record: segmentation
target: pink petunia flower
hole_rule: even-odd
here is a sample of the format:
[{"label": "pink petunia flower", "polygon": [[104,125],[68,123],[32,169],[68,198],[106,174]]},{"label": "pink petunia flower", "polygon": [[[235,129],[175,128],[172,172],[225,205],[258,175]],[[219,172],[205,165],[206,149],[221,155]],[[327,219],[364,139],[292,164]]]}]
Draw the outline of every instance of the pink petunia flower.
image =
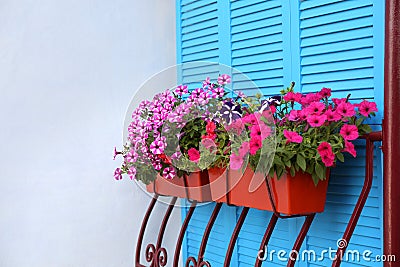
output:
[{"label": "pink petunia flower", "polygon": [[378,111],[376,103],[367,101],[368,100],[364,100],[358,105],[358,109],[361,115],[368,117],[371,112],[376,112]]},{"label": "pink petunia flower", "polygon": [[200,158],[200,152],[195,148],[190,148],[188,151],[189,160],[194,162],[198,162],[198,161]]},{"label": "pink petunia flower", "polygon": [[231,82],[231,77],[229,75],[225,74],[224,74],[220,76],[219,76],[217,81],[219,85],[223,85],[227,84]]},{"label": "pink petunia flower", "polygon": [[338,113],[344,117],[351,117],[355,115],[356,113],[354,107],[355,106],[350,103],[346,102],[343,102],[339,104],[336,110]]},{"label": "pink petunia flower", "polygon": [[336,111],[332,111],[331,109],[329,109],[323,114],[326,115],[328,121],[332,121],[336,122],[340,120],[342,118],[340,114],[339,115]]},{"label": "pink petunia flower", "polygon": [[128,173],[129,176],[131,180],[133,180],[137,177],[136,176],[137,171],[136,168],[133,166],[129,168]]},{"label": "pink petunia flower", "polygon": [[196,89],[192,91],[191,96],[195,98],[196,99],[198,99],[199,98],[201,94],[205,92],[202,88],[196,88]]},{"label": "pink petunia flower", "polygon": [[342,103],[345,103],[347,100],[347,98],[332,98],[332,102],[337,106],[338,106]]},{"label": "pink petunia flower", "polygon": [[327,142],[323,142],[318,146],[317,150],[321,157],[321,159],[325,166],[328,167],[333,166],[335,157],[335,155],[332,151],[332,149],[331,145]]},{"label": "pink petunia flower", "polygon": [[210,81],[210,77],[208,77],[203,81],[202,85],[203,83],[203,88],[209,87],[208,86],[212,83]]},{"label": "pink petunia flower", "polygon": [[157,155],[158,154],[162,154],[164,151],[165,147],[165,143],[161,140],[157,140],[153,141],[150,145],[150,150],[153,154]]},{"label": "pink petunia flower", "polygon": [[116,168],[114,172],[114,178],[117,180],[121,180],[122,178],[122,170],[120,168]]},{"label": "pink petunia flower", "polygon": [[329,153],[321,155],[322,162],[323,162],[326,167],[330,167],[333,166],[335,157],[336,156],[332,153]]},{"label": "pink petunia flower", "polygon": [[301,100],[302,96],[302,94],[300,93],[289,92],[282,98],[287,102],[299,102]]},{"label": "pink petunia flower", "polygon": [[204,106],[204,105],[208,104],[209,100],[211,97],[208,93],[204,92],[202,93],[201,93],[197,100],[199,104]]},{"label": "pink petunia flower", "polygon": [[186,85],[180,85],[175,89],[175,93],[179,95],[180,96],[184,95],[182,94],[187,94],[188,92],[188,86]]},{"label": "pink petunia flower", "polygon": [[176,175],[176,171],[174,167],[168,167],[164,169],[162,175],[165,179],[173,179]]},{"label": "pink petunia flower", "polygon": [[251,155],[255,155],[259,149],[260,149],[262,145],[261,138],[257,137],[254,137],[250,139],[250,153]]},{"label": "pink petunia flower", "polygon": [[324,88],[326,87],[322,88],[320,92],[316,93],[322,98],[327,98],[331,96],[331,89],[329,88]]},{"label": "pink petunia flower", "polygon": [[114,147],[113,159],[114,161],[117,155],[121,154],[123,153],[118,151],[117,152],[116,147]]},{"label": "pink petunia flower", "polygon": [[321,114],[322,112],[325,108],[325,104],[320,102],[311,102],[313,103],[309,103],[311,104],[306,108],[309,114]]},{"label": "pink petunia flower", "polygon": [[253,124],[251,125],[253,125],[257,123],[257,118],[254,113],[250,113],[252,114],[248,114],[246,115],[241,119],[243,123]]},{"label": "pink petunia flower", "polygon": [[156,161],[152,163],[154,169],[158,171],[161,170],[162,166],[161,161]]},{"label": "pink petunia flower", "polygon": [[297,110],[291,110],[288,116],[288,120],[291,121],[298,121],[300,119],[299,115],[299,111]]},{"label": "pink petunia flower", "polygon": [[234,154],[236,153],[232,153],[230,156],[230,168],[233,170],[238,170],[242,167],[243,163],[243,158],[239,155]]},{"label": "pink petunia flower", "polygon": [[310,125],[312,127],[321,127],[319,126],[323,125],[327,118],[326,115],[310,115],[309,117],[308,115],[307,121]]},{"label": "pink petunia flower", "polygon": [[243,142],[239,148],[238,153],[239,151],[239,156],[243,158],[244,158],[245,155],[249,152],[250,146],[249,142],[245,141],[246,142]]},{"label": "pink petunia flower", "polygon": [[216,88],[211,91],[212,93],[212,98],[219,98],[223,97],[225,92],[224,89],[225,88],[219,87],[217,88]]},{"label": "pink petunia flower", "polygon": [[303,138],[297,132],[293,131],[289,131],[285,129],[283,132],[283,133],[287,140],[287,143],[293,142],[294,143],[302,143]]},{"label": "pink petunia flower", "polygon": [[330,143],[326,142],[323,142],[318,146],[317,151],[318,151],[320,155],[326,154],[333,153],[332,151],[332,147],[331,147]]},{"label": "pink petunia flower", "polygon": [[310,103],[318,101],[322,100],[321,99],[320,95],[319,95],[316,93],[308,93],[300,99],[300,105],[301,103],[303,107],[307,107]]},{"label": "pink petunia flower", "polygon": [[126,161],[130,163],[133,163],[137,161],[138,155],[134,150],[132,150],[128,152],[126,156]]},{"label": "pink petunia flower", "polygon": [[350,154],[354,157],[356,157],[357,153],[355,149],[355,148],[354,144],[349,141],[345,140],[345,149],[344,147],[343,152],[348,152]]},{"label": "pink petunia flower", "polygon": [[358,138],[359,136],[358,130],[357,126],[353,125],[346,124],[344,125],[343,125],[340,131],[340,133],[344,139],[349,141],[350,140],[354,140]]}]

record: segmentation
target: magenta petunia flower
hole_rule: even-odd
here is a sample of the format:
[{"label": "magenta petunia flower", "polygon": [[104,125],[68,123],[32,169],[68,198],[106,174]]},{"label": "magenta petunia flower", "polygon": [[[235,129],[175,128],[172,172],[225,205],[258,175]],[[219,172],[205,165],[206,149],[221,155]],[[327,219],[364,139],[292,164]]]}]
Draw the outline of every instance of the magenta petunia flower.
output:
[{"label": "magenta petunia flower", "polygon": [[200,152],[195,148],[190,148],[187,153],[188,153],[189,159],[189,160],[194,162],[198,162],[200,158]]},{"label": "magenta petunia flower", "polygon": [[196,88],[196,89],[192,91],[191,96],[192,97],[196,99],[198,99],[201,95],[201,94],[205,92],[202,88]]},{"label": "magenta petunia flower", "polygon": [[231,82],[231,77],[228,75],[226,74],[222,74],[224,75],[220,75],[218,78],[218,81],[217,81],[219,85],[223,85],[227,84]]},{"label": "magenta petunia flower", "polygon": [[211,83],[210,81],[210,77],[208,77],[203,81],[202,85],[203,83],[203,88],[207,88]]},{"label": "magenta petunia flower", "polygon": [[181,96],[188,93],[188,86],[186,85],[180,85],[175,89],[175,93],[179,95],[180,96]]},{"label": "magenta petunia flower", "polygon": [[220,87],[213,89],[212,92],[212,98],[221,98],[223,97],[225,92],[224,93],[224,88]]},{"label": "magenta petunia flower", "polygon": [[298,110],[291,110],[287,117],[289,121],[298,121],[300,119],[299,112]]},{"label": "magenta petunia flower", "polygon": [[136,168],[133,166],[129,168],[128,173],[129,176],[131,180],[133,180],[137,177],[136,176],[137,171]]},{"label": "magenta petunia flower", "polygon": [[309,117],[308,115],[307,121],[310,125],[312,127],[321,127],[319,126],[323,125],[327,118],[326,115],[310,115]]},{"label": "magenta petunia flower", "polygon": [[174,167],[168,167],[163,170],[162,175],[165,179],[173,179],[176,175],[176,171]]},{"label": "magenta petunia flower", "polygon": [[260,148],[261,148],[262,144],[261,138],[255,136],[250,139],[249,147],[250,145],[250,153],[251,155],[255,155]]},{"label": "magenta petunia flower", "polygon": [[344,139],[349,141],[350,140],[354,140],[358,138],[359,137],[358,130],[357,126],[353,125],[346,124],[344,125],[343,125],[340,131],[340,133]]},{"label": "magenta petunia flower", "polygon": [[376,103],[367,101],[368,100],[364,100],[358,105],[358,109],[361,115],[368,117],[371,112],[376,112],[378,111]]},{"label": "magenta petunia flower", "polygon": [[117,152],[116,147],[114,147],[113,159],[114,161],[117,155],[121,154],[123,153],[118,151]]},{"label": "magenta petunia flower", "polygon": [[325,104],[320,102],[312,102],[307,108],[308,113],[311,114],[321,114],[322,112],[325,108]]},{"label": "magenta petunia flower", "polygon": [[165,143],[161,140],[156,140],[152,142],[150,146],[150,151],[154,154],[156,155],[161,154],[164,152],[165,147]]},{"label": "magenta petunia flower", "polygon": [[336,122],[340,120],[343,117],[335,111],[333,111],[330,109],[329,109],[323,114],[326,115],[328,121],[332,121]]},{"label": "magenta petunia flower", "polygon": [[137,161],[138,155],[135,151],[131,150],[131,151],[127,153],[126,157],[126,161],[130,163],[133,163]]},{"label": "magenta petunia flower", "polygon": [[162,166],[161,161],[155,161],[157,162],[153,162],[152,164],[155,170],[159,171],[160,169],[161,171]]},{"label": "magenta petunia flower", "polygon": [[246,142],[243,142],[239,148],[238,153],[239,151],[239,157],[240,155],[243,159],[245,155],[249,152],[250,146],[249,142],[245,141]]},{"label": "magenta petunia flower", "polygon": [[282,98],[287,102],[299,102],[301,100],[302,96],[302,94],[300,93],[289,92]]},{"label": "magenta petunia flower", "polygon": [[204,92],[203,93],[202,92],[198,98],[198,103],[203,106],[207,104],[209,101],[209,100],[211,97],[208,93]]},{"label": "magenta petunia flower", "polygon": [[332,153],[329,153],[321,155],[321,159],[324,164],[326,167],[330,167],[333,166],[335,157],[336,156]]},{"label": "magenta petunia flower", "polygon": [[328,167],[333,166],[335,157],[335,155],[332,151],[332,149],[331,145],[327,142],[323,142],[318,146],[317,150],[321,157],[321,159],[325,166]]},{"label": "magenta petunia flower", "polygon": [[122,178],[122,170],[120,168],[116,168],[114,172],[114,178],[117,180],[121,180]]},{"label": "magenta petunia flower", "polygon": [[332,151],[332,147],[331,147],[330,143],[326,142],[323,142],[318,146],[317,151],[318,151],[320,155],[326,154],[333,153]]},{"label": "magenta petunia flower", "polygon": [[322,88],[320,92],[316,93],[322,98],[327,98],[331,96],[331,89],[329,88],[324,88],[326,87]]},{"label": "magenta petunia flower", "polygon": [[355,106],[350,103],[346,102],[343,102],[339,104],[336,110],[338,113],[344,117],[351,117],[355,115],[356,113],[354,107]]},{"label": "magenta petunia flower", "polygon": [[355,148],[354,144],[349,141],[345,140],[345,149],[344,147],[343,152],[348,152],[350,154],[354,157],[356,157],[357,153],[355,149]]},{"label": "magenta petunia flower", "polygon": [[284,135],[287,139],[287,143],[293,142],[294,143],[302,143],[303,138],[298,133],[294,131],[289,131],[285,129],[283,132]]}]

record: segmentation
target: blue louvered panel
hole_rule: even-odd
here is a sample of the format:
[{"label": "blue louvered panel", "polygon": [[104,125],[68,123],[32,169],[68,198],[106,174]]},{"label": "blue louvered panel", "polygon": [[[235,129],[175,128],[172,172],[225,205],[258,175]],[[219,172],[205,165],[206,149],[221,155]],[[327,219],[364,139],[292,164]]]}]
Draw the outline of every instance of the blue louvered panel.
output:
[{"label": "blue louvered panel", "polygon": [[[232,233],[232,224],[227,225],[227,222],[231,222],[235,219],[230,217],[234,214],[235,208],[230,207],[223,205],[213,227],[209,237],[204,257],[204,259],[210,262],[211,266],[222,266],[224,262],[229,242],[229,237]],[[184,255],[184,263],[188,256],[193,256],[197,258],[204,231],[215,206],[215,203],[205,205],[199,204],[194,213],[193,217],[189,224],[186,235],[186,255]]]},{"label": "blue louvered panel", "polygon": [[[336,241],[342,236],[359,195],[364,181],[365,169],[365,147],[362,141],[358,141],[356,147],[359,156],[355,159],[350,156],[346,156],[346,164],[340,164],[332,170],[331,180],[328,189],[328,193],[326,207],[324,213],[318,214],[308,235],[308,237],[303,249],[312,249],[316,251],[318,255],[322,250],[330,248],[337,249]],[[370,250],[374,256],[382,253],[382,210],[381,173],[379,156],[375,156],[374,163],[374,176],[373,185],[371,191],[348,248],[348,250],[356,250],[360,251],[360,261],[352,261],[344,262],[341,266],[382,266],[382,263],[372,262],[367,262],[362,260],[362,254],[364,250]],[[308,266],[326,266],[330,262],[329,255],[325,255],[324,260],[310,262]]]},{"label": "blue louvered panel", "polygon": [[[376,46],[374,24],[377,20],[374,16],[376,9],[374,5],[378,1],[368,0],[359,1],[304,1],[300,3],[300,38],[301,86],[302,92],[310,92],[318,90],[322,87],[329,87],[333,89],[335,97],[345,97],[351,92],[351,99],[367,99],[376,100],[375,96],[383,93],[381,88],[375,88],[377,82],[375,77],[379,68],[376,57],[383,57]],[[358,159],[353,159],[347,156],[345,164],[340,164],[332,170],[331,180],[328,190],[327,203],[325,212],[317,216],[304,247],[318,251],[331,247],[336,250],[336,242],[342,235],[360,192],[364,178],[365,160],[365,147],[361,141],[358,146]],[[380,165],[380,161],[376,158],[375,174],[373,187],[348,248],[350,250],[357,249],[361,252],[366,249],[370,250],[375,255],[382,253],[382,194],[381,189],[382,179]],[[382,266],[382,264],[374,262],[361,262],[345,262],[341,266]],[[310,262],[308,266],[327,266],[331,260],[326,256],[324,261]]]},{"label": "blue louvered panel", "polygon": [[[250,209],[250,210],[243,226],[238,238],[237,244],[238,250],[238,260],[239,262],[238,266],[243,267],[247,267],[254,266],[262,239],[272,213],[255,209]],[[288,234],[290,220],[279,220],[274,231],[268,246],[268,251],[274,250],[278,251],[282,249],[286,249],[292,245],[289,240],[290,238]],[[286,262],[280,261],[275,256],[271,262],[268,258],[264,265],[271,266],[286,266]],[[239,218],[242,208],[237,208],[237,216]]]},{"label": "blue louvered panel", "polygon": [[[178,29],[178,33],[180,36],[180,59],[179,63],[184,63],[198,61],[219,62],[218,31],[218,6],[216,0],[194,1],[182,0],[177,12],[180,12],[180,29]],[[209,63],[204,64],[183,66],[180,75],[182,83],[193,85],[202,81],[205,77],[209,76],[215,80],[218,76],[218,67]]]},{"label": "blue louvered panel", "polygon": [[[255,84],[259,88],[266,94],[276,92],[282,89],[283,85],[283,61],[282,10],[281,1],[231,1],[231,32],[232,66],[249,77]],[[254,85],[249,84],[243,76],[233,74],[233,89],[242,91],[250,95],[259,92]]]},{"label": "blue louvered panel", "polygon": [[351,90],[353,99],[374,99],[374,53],[373,30],[373,0],[361,0],[359,1],[303,1],[300,5],[301,82],[302,92],[309,92],[318,90],[322,87],[329,87],[335,90],[335,97],[346,97]]}]

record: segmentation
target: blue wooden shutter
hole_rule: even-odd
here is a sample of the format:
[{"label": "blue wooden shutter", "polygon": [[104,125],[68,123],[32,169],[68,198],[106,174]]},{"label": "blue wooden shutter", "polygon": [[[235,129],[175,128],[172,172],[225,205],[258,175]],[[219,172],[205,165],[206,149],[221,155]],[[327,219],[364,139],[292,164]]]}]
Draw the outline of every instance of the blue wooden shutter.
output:
[{"label": "blue wooden shutter", "polygon": [[[299,21],[300,29],[299,33],[300,49],[300,87],[303,92],[310,92],[318,90],[322,87],[329,87],[334,90],[333,95],[337,97],[345,97],[351,92],[351,100],[367,99],[377,101],[380,111],[374,121],[380,123],[383,112],[382,98],[383,94],[383,29],[384,19],[381,1],[366,0],[354,1],[340,1],[324,0],[322,1],[302,1],[299,5]],[[332,169],[331,180],[329,185],[325,212],[317,216],[302,249],[313,249],[318,252],[329,247],[337,248],[336,241],[341,238],[361,190],[365,173],[365,146],[363,141],[357,141],[357,148],[358,157],[354,159],[346,155],[346,162]],[[369,250],[375,255],[382,254],[382,183],[381,154],[380,150],[376,150],[373,187],[356,229],[347,250]],[[359,262],[350,260],[341,266],[382,266],[382,263],[362,261],[362,256]],[[326,255],[323,262],[309,262],[307,266],[329,266],[331,261]]]},{"label": "blue wooden shutter", "polygon": [[[381,0],[341,1],[337,0],[299,1],[264,1],[260,0],[246,1],[210,0],[199,1],[177,0],[177,51],[178,63],[202,60],[220,62],[234,67],[248,75],[267,96],[276,93],[292,81],[296,82],[296,90],[304,92],[318,91],[322,87],[332,87],[335,97],[345,97],[350,92],[353,99],[367,98],[376,101],[380,110],[374,122],[379,125],[383,108],[383,42],[384,8]],[[336,240],[341,237],[360,191],[364,176],[365,158],[363,141],[357,143],[359,158],[346,157],[346,164],[340,164],[332,172],[325,212],[317,215],[302,249],[314,249],[318,252],[329,247],[336,248]],[[377,149],[374,164],[375,175],[371,193],[348,249],[371,250],[374,255],[382,253],[382,195],[381,154]],[[251,210],[240,233],[233,257],[231,266],[253,266],[260,242],[271,213],[265,211]],[[242,209],[224,206],[218,218],[207,248],[206,257],[214,266],[221,266],[234,224]],[[204,228],[208,221],[213,205],[209,205],[197,209],[190,224],[183,248],[183,258],[197,255]],[[292,219],[279,222],[270,242],[269,250],[290,249],[301,225],[302,219]],[[218,69],[207,68],[207,72],[196,78],[193,70],[185,69],[179,74],[182,81],[187,82],[198,81],[208,75],[212,77],[218,74]],[[248,95],[256,92],[255,88],[244,87],[244,82],[233,75],[233,89],[244,90]],[[313,262],[301,261],[297,266],[329,266],[331,261],[325,257],[323,261]],[[341,266],[382,266],[381,262],[344,262]],[[272,262],[268,261],[265,266],[287,265],[275,257]],[[183,210],[184,217],[187,210]]]},{"label": "blue wooden shutter", "polygon": [[[223,36],[229,34],[229,30],[221,31],[224,27],[221,12],[227,1],[205,0],[199,1],[187,0],[177,1],[177,64],[195,61],[205,61],[207,62],[194,65],[185,64],[179,70],[178,77],[181,83],[197,85],[208,76],[214,80],[218,77],[219,69],[217,64],[210,64],[209,62],[219,62],[230,65],[230,54],[223,50],[229,50],[225,43],[230,44],[230,39]],[[205,253],[205,259],[209,261],[212,266],[222,266],[224,261],[225,255],[229,242],[229,237],[232,233],[234,227],[235,215],[235,208],[224,205],[219,214],[209,238],[208,244]],[[197,257],[203,234],[215,204],[211,203],[206,205],[198,205],[189,224],[184,240],[182,248],[182,255],[183,265],[189,256]],[[182,217],[185,218],[188,208],[182,208]],[[233,222],[228,224],[225,222]]]}]

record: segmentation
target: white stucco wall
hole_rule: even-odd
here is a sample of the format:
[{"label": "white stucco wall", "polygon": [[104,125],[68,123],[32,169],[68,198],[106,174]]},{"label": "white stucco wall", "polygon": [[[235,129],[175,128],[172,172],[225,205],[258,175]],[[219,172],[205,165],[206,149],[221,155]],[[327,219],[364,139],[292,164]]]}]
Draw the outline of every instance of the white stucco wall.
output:
[{"label": "white stucco wall", "polygon": [[[134,91],[146,78],[166,67],[175,63],[175,0],[169,0],[96,0],[0,0],[0,7],[0,192],[0,266],[5,267],[91,267],[133,266],[135,244],[141,221],[150,199],[144,194],[128,179],[118,182],[113,179],[113,170],[120,163],[112,160],[113,145],[122,145],[122,131],[125,112]],[[167,233],[165,245],[170,248],[176,240],[178,227],[170,228]],[[159,208],[149,228],[152,232],[156,231],[163,213]],[[177,211],[171,221],[177,226],[181,220]],[[149,238],[154,238],[154,232]]]}]

